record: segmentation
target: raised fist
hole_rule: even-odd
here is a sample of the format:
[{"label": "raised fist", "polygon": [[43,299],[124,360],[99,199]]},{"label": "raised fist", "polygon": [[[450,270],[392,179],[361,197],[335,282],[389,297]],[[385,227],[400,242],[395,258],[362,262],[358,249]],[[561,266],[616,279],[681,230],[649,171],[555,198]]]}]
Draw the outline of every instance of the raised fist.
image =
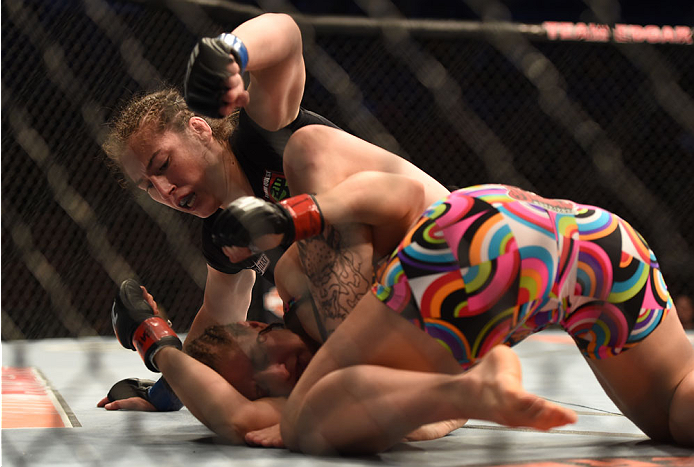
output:
[{"label": "raised fist", "polygon": [[132,279],[127,279],[122,283],[114,301],[111,312],[112,323],[116,336],[123,347],[138,351],[149,369],[155,372],[159,371],[154,362],[154,356],[158,350],[168,345],[181,349],[182,343],[176,334],[165,320],[157,316],[145,298],[145,292],[138,282]]},{"label": "raised fist", "polygon": [[[238,88],[231,98],[238,103],[247,103],[247,97],[243,87],[243,81],[241,77],[248,61],[248,55],[245,47],[239,38],[231,34],[222,34],[213,38],[204,38],[199,41],[191,53],[188,63],[184,84],[184,97],[189,108],[199,114],[213,118],[220,118],[225,116],[219,112],[221,108],[230,104],[230,97],[226,94],[234,88]],[[238,66],[238,73],[233,73],[234,68],[229,66],[235,62]]]}]

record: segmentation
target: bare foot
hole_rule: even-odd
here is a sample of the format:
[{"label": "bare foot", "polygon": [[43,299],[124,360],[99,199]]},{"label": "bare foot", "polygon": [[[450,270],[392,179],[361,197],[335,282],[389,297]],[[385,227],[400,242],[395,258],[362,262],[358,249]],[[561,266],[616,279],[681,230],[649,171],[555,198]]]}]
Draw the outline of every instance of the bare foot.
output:
[{"label": "bare foot", "polygon": [[250,445],[274,448],[284,448],[285,446],[280,433],[280,425],[278,424],[262,429],[250,432],[245,435],[245,441]]},{"label": "bare foot", "polygon": [[[502,425],[513,427],[521,426],[544,430],[576,422],[577,418],[575,412],[527,392],[523,389],[521,381],[521,366],[517,355],[508,347],[501,345],[494,348],[475,366],[467,372],[462,374],[459,378],[475,378],[479,387],[478,397],[463,403],[470,406],[471,418],[493,421]],[[471,399],[468,392],[466,399]]]},{"label": "bare foot", "polygon": [[418,428],[406,436],[404,440],[407,441],[423,441],[436,439],[440,438],[461,427],[467,422],[467,419],[455,419],[453,420],[447,420],[424,425]]}]

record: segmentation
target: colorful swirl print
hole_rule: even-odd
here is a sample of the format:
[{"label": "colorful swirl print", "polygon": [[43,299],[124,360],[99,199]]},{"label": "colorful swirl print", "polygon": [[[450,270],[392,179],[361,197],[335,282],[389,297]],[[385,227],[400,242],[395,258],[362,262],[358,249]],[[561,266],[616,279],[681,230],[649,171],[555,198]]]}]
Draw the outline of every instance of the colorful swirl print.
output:
[{"label": "colorful swirl print", "polygon": [[580,205],[568,200],[550,200],[517,188],[500,185],[481,185],[456,191],[428,208],[377,276],[373,291],[379,299],[423,329],[448,349],[464,368],[498,344],[512,345],[552,323],[559,323],[574,337],[584,355],[590,358],[604,358],[618,353],[642,340],[661,322],[672,304],[654,255],[638,232],[617,216],[595,207]]},{"label": "colorful swirl print", "polygon": [[595,301],[581,306],[575,310],[564,320],[563,325],[568,332],[572,335],[582,353],[587,357],[600,359],[618,354],[624,347],[627,341],[628,333],[628,324],[624,313],[618,306],[600,301]]}]

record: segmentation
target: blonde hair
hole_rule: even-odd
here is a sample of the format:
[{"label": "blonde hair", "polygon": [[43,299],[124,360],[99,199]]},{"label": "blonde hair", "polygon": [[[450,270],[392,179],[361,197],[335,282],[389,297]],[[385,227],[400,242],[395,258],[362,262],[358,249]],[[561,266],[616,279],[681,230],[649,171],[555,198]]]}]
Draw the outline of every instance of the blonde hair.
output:
[{"label": "blonde hair", "polygon": [[[133,97],[122,109],[109,125],[109,131],[102,148],[107,157],[106,163],[117,175],[122,175],[122,166],[121,159],[126,150],[129,139],[134,135],[146,127],[151,131],[160,134],[166,131],[184,132],[191,117],[196,116],[188,107],[180,93],[174,87]],[[224,146],[228,148],[228,139],[238,123],[238,110],[227,117],[222,119],[210,119],[203,117],[210,126],[214,137]],[[118,177],[123,182],[123,176]]]},{"label": "blonde hair", "polygon": [[237,339],[242,336],[255,334],[250,328],[239,323],[230,323],[225,325],[214,325],[205,329],[203,333],[190,342],[186,342],[185,349],[184,349],[187,354],[218,372],[219,370],[220,358],[227,358],[221,354],[224,349],[233,350],[235,352],[242,352]]}]

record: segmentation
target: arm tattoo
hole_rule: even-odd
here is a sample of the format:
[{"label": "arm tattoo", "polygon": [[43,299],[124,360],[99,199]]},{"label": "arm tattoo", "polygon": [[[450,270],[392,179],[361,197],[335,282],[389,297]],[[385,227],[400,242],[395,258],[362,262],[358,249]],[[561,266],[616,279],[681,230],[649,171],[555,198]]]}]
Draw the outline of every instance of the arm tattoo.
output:
[{"label": "arm tattoo", "polygon": [[370,283],[369,278],[372,272],[370,250],[369,246],[369,257],[365,258],[364,253],[358,247],[348,247],[337,230],[328,226],[323,236],[319,236],[299,242],[298,246],[300,259],[304,270],[309,280],[311,292],[318,312],[317,318],[323,322],[318,325],[325,328],[327,335],[322,337],[327,338],[346,317],[369,288]]}]

